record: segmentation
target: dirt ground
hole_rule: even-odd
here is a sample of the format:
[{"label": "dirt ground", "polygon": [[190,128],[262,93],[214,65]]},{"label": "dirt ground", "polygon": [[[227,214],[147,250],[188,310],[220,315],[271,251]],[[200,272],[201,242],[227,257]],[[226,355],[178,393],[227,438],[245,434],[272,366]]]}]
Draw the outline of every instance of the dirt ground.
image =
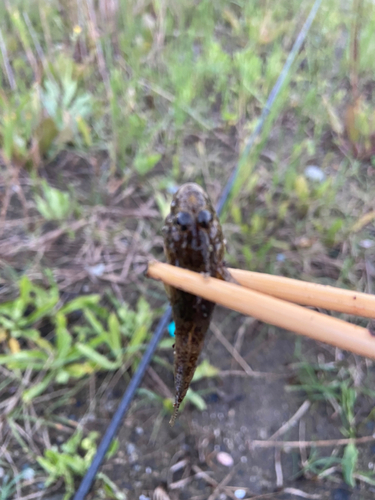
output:
[{"label": "dirt ground", "polygon": [[[245,498],[357,500],[374,498],[375,487],[361,481],[352,489],[344,482],[340,466],[335,462],[318,478],[319,472],[330,457],[342,457],[342,410],[334,399],[317,398],[303,390],[290,390],[302,383],[300,372],[304,365],[335,368],[337,374],[350,372],[357,386],[373,388],[375,371],[370,361],[294,335],[217,307],[202,356],[220,370],[219,376],[193,383],[193,387],[204,399],[208,409],[201,411],[189,404],[181,411],[174,428],[168,426],[169,417],[159,405],[141,396],[136,397],[120,431],[118,453],[104,464],[102,470],[130,500],[163,499],[219,500]],[[62,293],[104,293],[107,288],[120,300],[134,305],[139,296],[145,296],[152,306],[162,307],[166,299],[162,286],[144,278],[144,271],[149,258],[162,259],[161,217],[152,194],[155,182],[163,176],[163,165],[144,183],[133,181],[124,186],[113,181],[105,182],[106,156],[85,159],[70,153],[58,158],[40,174],[60,190],[68,184],[82,201],[83,207],[74,237],[55,225],[43,221],[29,200],[28,219],[22,218],[23,206],[17,195],[12,197],[1,247],[3,261],[19,270],[25,269],[32,280],[43,281],[43,267],[51,267]],[[297,242],[311,230],[298,210],[274,226],[275,216],[269,210],[270,236],[289,243],[287,249],[273,248],[262,269],[276,274],[337,284],[346,257],[351,256],[350,240],[334,249],[313,240],[306,248]],[[119,376],[107,383],[103,375],[92,376],[83,390],[53,413],[74,423],[83,420],[85,432],[95,430],[104,433],[128,383]],[[360,451],[358,468],[364,472],[373,470],[375,447],[371,397],[359,392],[355,405],[356,437]],[[207,156],[211,159],[204,178],[211,196],[216,201],[222,188],[215,174],[220,167],[221,177],[227,176],[236,161],[235,148],[225,148],[217,139],[206,140]],[[256,169],[261,178],[255,196],[241,205],[248,218],[256,207],[263,206],[270,180],[270,157],[282,139],[280,128],[275,127]],[[153,362],[141,385],[164,397],[172,397],[174,389],[172,372]],[[228,259],[242,267],[246,265],[239,251],[244,243],[237,227],[229,222],[223,225],[228,242]],[[347,196],[356,197],[358,205],[365,203],[352,178],[343,182],[337,201],[345,206]],[[195,170],[201,167],[194,139],[183,153],[184,162]],[[9,451],[18,469],[35,464],[26,459],[17,443],[13,441]],[[362,255],[357,255],[350,271],[362,288],[366,273]],[[16,290],[4,267],[2,274],[2,294],[13,296]],[[47,490],[44,499],[55,500],[62,498],[64,487],[59,483]],[[66,438],[63,433],[50,431],[51,444],[62,444]],[[106,264],[102,277],[93,276],[90,270],[101,262]],[[19,181],[28,200],[29,179],[23,172]],[[325,149],[319,152],[315,161],[322,162],[332,146],[329,140]],[[158,354],[172,365],[173,354],[171,349]],[[33,485],[25,499],[40,494],[40,486]],[[275,440],[292,442],[283,449],[271,444]],[[36,406],[37,415],[43,418],[46,407],[42,404]],[[94,489],[89,498],[102,498]],[[290,139],[283,144],[287,157]],[[373,183],[374,175],[369,175],[368,182]],[[308,441],[320,441],[311,447]],[[368,166],[367,173],[375,169]]]},{"label": "dirt ground", "polygon": [[[259,378],[239,375],[239,366],[213,333],[209,333],[203,358],[208,356],[223,372],[232,370],[233,374],[205,383],[210,390],[206,398],[207,410],[200,412],[189,406],[182,411],[174,428],[169,428],[167,415],[159,422],[156,412],[151,409],[136,410],[127,419],[120,433],[121,448],[116,460],[104,466],[104,470],[115,479],[118,485],[128,491],[128,498],[152,498],[152,493],[158,485],[168,484],[170,499],[234,499],[236,490],[246,490],[245,498],[272,498],[285,499],[303,498],[303,492],[314,496],[304,497],[338,500],[371,499],[375,488],[351,489],[338,479],[334,482],[317,481],[313,476],[308,480],[301,475],[301,457],[309,456],[310,450],[302,446],[295,446],[285,451],[278,451],[273,448],[256,448],[250,443],[254,440],[268,440],[299,409],[307,397],[301,392],[289,392],[284,389],[288,383],[292,383],[293,372],[290,366],[294,362],[295,336],[290,333],[256,323],[246,329],[240,353],[255,372],[270,372],[279,376]],[[331,440],[340,439],[340,417],[332,407],[316,402],[282,437],[287,441]],[[232,316],[228,322],[228,311],[217,310],[213,325],[224,324],[222,331],[230,343],[235,343],[243,318]],[[301,351],[309,357],[318,356],[328,362],[335,359],[335,349],[303,339]],[[374,443],[361,444],[361,463],[364,470],[373,467]],[[320,456],[329,456],[333,451],[334,445],[317,449]],[[363,431],[363,436],[373,433],[373,421]],[[375,372],[371,368],[366,375],[373,384]],[[369,412],[368,404],[364,402],[360,411]],[[170,388],[173,382],[170,376],[165,381]],[[229,455],[221,457],[221,451]]]}]

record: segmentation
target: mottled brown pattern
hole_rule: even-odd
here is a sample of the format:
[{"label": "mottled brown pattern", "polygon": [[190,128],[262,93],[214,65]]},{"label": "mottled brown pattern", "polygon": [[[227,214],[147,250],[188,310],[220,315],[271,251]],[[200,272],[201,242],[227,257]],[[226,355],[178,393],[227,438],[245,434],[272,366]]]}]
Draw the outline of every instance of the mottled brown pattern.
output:
[{"label": "mottled brown pattern", "polygon": [[[171,213],[167,216],[163,230],[165,251],[168,263],[180,267],[228,281],[233,281],[223,262],[225,247],[225,242],[219,220],[208,196],[199,185],[192,183],[182,185],[174,196],[171,206]],[[204,337],[209,325],[215,304],[196,296],[168,286],[167,291],[172,307],[173,318],[176,326],[175,357],[175,385],[176,391],[174,409],[170,424],[173,425],[180,405],[185,396],[195,371],[199,355],[203,347]]]}]

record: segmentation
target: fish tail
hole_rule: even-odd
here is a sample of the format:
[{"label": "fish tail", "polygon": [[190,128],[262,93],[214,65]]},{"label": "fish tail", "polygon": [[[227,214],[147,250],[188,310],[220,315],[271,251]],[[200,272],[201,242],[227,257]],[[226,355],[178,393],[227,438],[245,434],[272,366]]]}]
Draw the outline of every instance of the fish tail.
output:
[{"label": "fish tail", "polygon": [[175,401],[173,407],[173,412],[171,418],[169,422],[170,426],[173,427],[178,414],[179,408],[181,403],[183,399],[183,397],[181,397],[181,390],[179,387],[177,390],[176,388]]},{"label": "fish tail", "polygon": [[176,419],[177,417],[178,412],[180,404],[181,403],[175,403],[173,413],[169,422],[170,426],[173,427]]}]

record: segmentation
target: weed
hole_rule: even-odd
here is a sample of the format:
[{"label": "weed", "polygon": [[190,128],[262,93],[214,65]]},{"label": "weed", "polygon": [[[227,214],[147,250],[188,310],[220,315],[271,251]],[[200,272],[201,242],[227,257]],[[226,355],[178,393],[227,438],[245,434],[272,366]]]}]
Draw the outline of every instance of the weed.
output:
[{"label": "weed", "polygon": [[[45,483],[48,486],[55,483],[60,477],[64,481],[66,493],[63,500],[68,500],[75,491],[74,483],[76,478],[82,477],[89,467],[97,449],[96,442],[99,436],[97,432],[91,432],[84,438],[82,430],[78,430],[72,437],[61,446],[61,452],[56,445],[44,450],[44,457],[38,457],[37,461],[42,468],[47,472],[48,476]],[[115,440],[107,454],[107,457],[111,457],[116,451],[119,443]],[[102,479],[106,476],[102,473]]]},{"label": "weed", "polygon": [[[6,354],[0,354],[0,364],[7,366],[11,370],[23,372],[27,369],[40,374],[22,393],[22,400],[27,403],[42,393],[55,381],[60,384],[66,384],[71,378],[79,379],[100,370],[116,370],[123,366],[136,366],[136,355],[146,338],[152,315],[146,301],[140,300],[136,311],[131,311],[125,304],[118,310],[117,314],[99,306],[99,295],[92,295],[77,297],[58,308],[59,294],[56,284],[52,283],[50,289],[46,290],[23,277],[20,282],[19,288],[20,294],[18,298],[0,305],[0,324],[3,334],[3,340],[7,340]],[[71,325],[69,317],[78,310],[83,318],[82,324]],[[49,332],[42,335],[42,330]],[[124,347],[126,337],[128,341]]]},{"label": "weed", "polygon": [[65,220],[74,208],[69,193],[61,191],[48,185],[45,180],[41,185],[44,197],[36,195],[35,198],[36,208],[46,220]]},{"label": "weed", "polygon": [[8,474],[4,474],[1,480],[0,496],[0,500],[11,500],[15,496],[17,489],[17,485],[25,478],[25,473],[21,471],[21,473],[12,478]]},{"label": "weed", "polygon": [[345,437],[353,437],[354,433],[354,408],[357,396],[357,392],[353,385],[353,379],[350,371],[330,364],[322,365],[313,365],[307,362],[302,362],[298,372],[299,383],[294,386],[289,386],[288,390],[304,390],[311,401],[328,401],[326,402],[336,401],[335,408],[339,408],[343,426],[341,430]]},{"label": "weed", "polygon": [[[355,410],[358,393],[363,391],[359,388],[353,387],[353,371],[332,363],[313,365],[307,362],[302,362],[299,367],[298,374],[299,383],[294,386],[289,386],[287,390],[303,390],[311,401],[325,401],[333,407],[339,414],[343,425],[340,429],[344,437],[355,438],[357,433],[357,424],[355,414]],[[324,475],[334,466],[333,470],[340,466],[345,481],[351,486],[355,486],[355,476],[357,472],[359,452],[354,441],[345,446],[342,457],[332,455],[328,457],[318,457],[317,450],[313,449],[307,461],[304,465],[304,471],[316,475]]]}]

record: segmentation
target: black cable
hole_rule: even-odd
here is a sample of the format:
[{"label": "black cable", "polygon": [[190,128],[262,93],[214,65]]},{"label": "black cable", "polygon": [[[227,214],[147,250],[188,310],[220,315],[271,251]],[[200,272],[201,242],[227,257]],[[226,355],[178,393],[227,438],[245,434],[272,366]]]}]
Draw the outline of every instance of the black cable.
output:
[{"label": "black cable", "polygon": [[[129,384],[117,409],[104,435],[94,458],[75,495],[73,500],[83,500],[90,490],[93,481],[109,447],[116,434],[119,427],[149,364],[160,340],[171,319],[171,308],[169,305],[158,324],[146,351],[136,371]],[[261,131],[265,121],[280,91],[293,62],[300,49],[310,27],[320,6],[322,0],[316,0],[289,54],[282,71],[277,81],[270,94],[260,117],[254,131],[249,138],[246,145],[236,166],[223,190],[222,194],[217,205],[217,213],[220,214],[226,202],[233,187],[243,161],[247,158],[254,144],[255,139]]]}]

